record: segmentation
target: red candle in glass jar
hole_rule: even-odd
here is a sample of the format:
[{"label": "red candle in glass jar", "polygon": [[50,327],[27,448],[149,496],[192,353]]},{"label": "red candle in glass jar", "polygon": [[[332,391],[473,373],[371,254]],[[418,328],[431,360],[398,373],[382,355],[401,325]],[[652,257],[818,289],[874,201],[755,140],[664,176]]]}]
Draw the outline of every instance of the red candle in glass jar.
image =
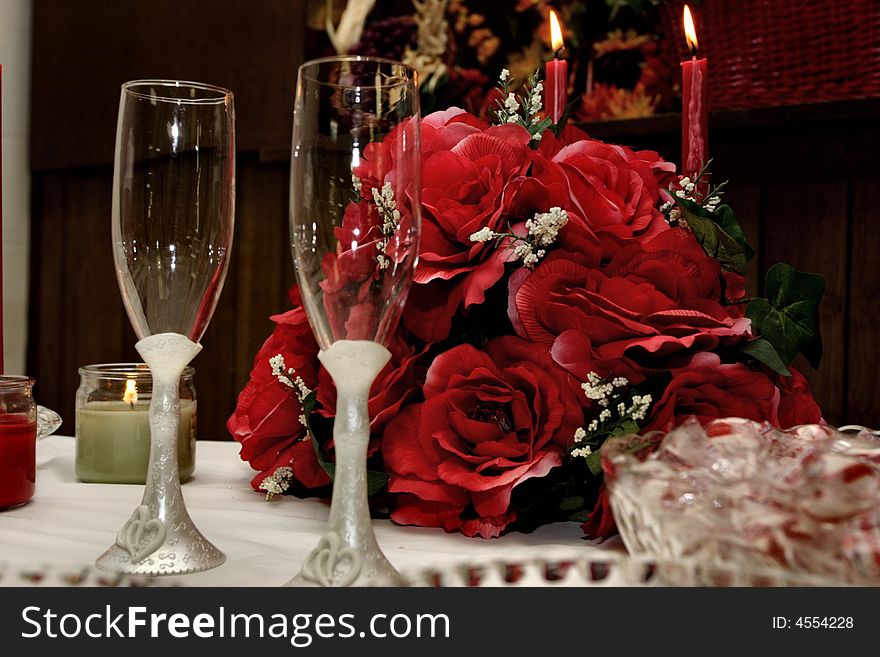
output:
[{"label": "red candle in glass jar", "polygon": [[546,64],[546,78],[544,82],[544,106],[545,114],[551,118],[554,124],[559,123],[566,108],[568,97],[567,93],[568,63],[561,55],[564,48],[561,25],[554,10],[550,10],[551,42],[555,58]]},{"label": "red candle in glass jar", "polygon": [[36,470],[36,420],[26,414],[0,414],[0,509],[16,506],[30,500],[34,494]]},{"label": "red candle in glass jar", "polygon": [[681,63],[682,69],[682,173],[692,178],[701,171],[708,160],[708,116],[707,93],[707,58],[697,58],[698,43],[693,19],[689,7],[684,5],[684,20],[685,34],[692,58]]}]

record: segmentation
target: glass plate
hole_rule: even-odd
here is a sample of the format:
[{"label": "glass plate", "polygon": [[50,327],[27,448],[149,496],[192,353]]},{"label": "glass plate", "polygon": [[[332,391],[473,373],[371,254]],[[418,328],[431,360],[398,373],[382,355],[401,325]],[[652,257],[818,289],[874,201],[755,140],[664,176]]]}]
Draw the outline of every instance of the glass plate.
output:
[{"label": "glass plate", "polygon": [[745,567],[739,564],[707,563],[694,560],[665,560],[642,556],[610,554],[592,556],[574,555],[570,558],[548,560],[531,558],[519,560],[498,560],[479,563],[469,562],[412,570],[403,573],[408,585],[426,587],[494,587],[505,586],[528,587],[667,587],[772,587],[841,586],[839,582],[777,568]]},{"label": "glass plate", "polygon": [[176,582],[171,582],[164,578],[139,577],[108,573],[99,570],[93,565],[72,564],[68,565],[50,564],[21,564],[0,562],[0,587],[156,587],[181,586]]}]

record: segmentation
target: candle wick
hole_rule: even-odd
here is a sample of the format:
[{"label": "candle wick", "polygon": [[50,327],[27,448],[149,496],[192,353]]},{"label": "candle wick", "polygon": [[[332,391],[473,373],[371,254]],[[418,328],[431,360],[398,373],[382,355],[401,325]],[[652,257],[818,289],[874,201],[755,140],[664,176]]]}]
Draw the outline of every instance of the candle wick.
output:
[{"label": "candle wick", "polygon": [[563,58],[565,48],[564,46],[555,51],[554,55],[554,59],[559,60]]},{"label": "candle wick", "polygon": [[689,44],[689,49],[693,59],[696,59],[698,54],[698,50],[696,46],[691,44],[690,46]]}]

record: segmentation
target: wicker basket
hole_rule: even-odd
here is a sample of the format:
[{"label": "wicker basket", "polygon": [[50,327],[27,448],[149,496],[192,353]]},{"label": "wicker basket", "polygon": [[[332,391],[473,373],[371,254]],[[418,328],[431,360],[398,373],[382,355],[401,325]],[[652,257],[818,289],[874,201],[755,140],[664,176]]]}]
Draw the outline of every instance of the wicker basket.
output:
[{"label": "wicker basket", "polygon": [[[709,103],[714,110],[762,106],[797,104],[880,96],[880,0],[705,0],[694,10],[701,55],[709,58]],[[667,0],[660,5],[665,35],[683,60],[688,56],[682,24],[682,0]]]}]

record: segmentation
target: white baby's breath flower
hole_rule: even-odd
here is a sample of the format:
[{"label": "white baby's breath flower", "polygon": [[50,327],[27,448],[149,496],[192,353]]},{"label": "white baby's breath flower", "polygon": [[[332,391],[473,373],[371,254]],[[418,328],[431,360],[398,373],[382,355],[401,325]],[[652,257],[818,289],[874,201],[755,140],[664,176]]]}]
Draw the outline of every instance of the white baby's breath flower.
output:
[{"label": "white baby's breath flower", "polygon": [[401,214],[397,207],[393,189],[391,183],[386,182],[381,189],[373,188],[372,195],[380,216],[383,222],[381,227],[382,239],[377,242],[376,247],[378,252],[377,259],[379,269],[383,270],[389,268],[391,260],[385,255],[389,243],[399,225]]},{"label": "white baby's breath flower", "polygon": [[592,454],[592,450],[590,446],[584,445],[586,446],[579,447],[571,451],[571,457],[578,457],[585,458]]},{"label": "white baby's breath flower", "polygon": [[284,493],[290,486],[293,480],[293,469],[287,466],[282,466],[275,469],[273,473],[265,478],[259,487],[262,490],[266,491],[266,500],[271,500],[275,497]]},{"label": "white baby's breath flower", "polygon": [[586,432],[582,426],[576,429],[574,436],[574,442],[579,443],[583,441],[586,437]]},{"label": "white baby's breath flower", "polygon": [[503,68],[499,76],[499,81],[503,84],[508,81],[510,77],[510,73],[509,69],[505,68]]},{"label": "white baby's breath flower", "polygon": [[510,92],[504,102],[504,106],[508,113],[516,113],[519,109],[519,103],[514,93]]},{"label": "white baby's breath flower", "polygon": [[525,225],[530,235],[534,240],[536,244],[545,246],[552,244],[556,240],[559,230],[567,224],[569,220],[568,212],[558,207],[552,207],[548,212],[542,213],[536,213],[533,218],[526,221]]},{"label": "white baby's breath flower", "polygon": [[[301,377],[297,375],[294,368],[287,368],[285,362],[283,355],[280,353],[269,359],[269,363],[272,369],[272,373],[278,380],[282,384],[294,390],[294,393],[301,405],[305,403],[306,398],[313,392],[305,383]],[[300,415],[300,421],[303,426],[306,426],[306,419],[304,415]]]},{"label": "white baby's breath flower", "polygon": [[486,242],[491,240],[495,238],[496,234],[489,227],[485,227],[475,232],[469,236],[469,240],[473,242]]},{"label": "white baby's breath flower", "polygon": [[627,414],[634,420],[641,420],[645,418],[649,407],[652,402],[652,396],[648,394],[643,396],[635,395],[632,399],[632,406],[627,410]]},{"label": "white baby's breath flower", "polygon": [[607,401],[613,393],[614,386],[600,378],[597,373],[590,371],[587,376],[587,381],[580,385],[588,399],[599,402],[602,405],[607,406]]}]

